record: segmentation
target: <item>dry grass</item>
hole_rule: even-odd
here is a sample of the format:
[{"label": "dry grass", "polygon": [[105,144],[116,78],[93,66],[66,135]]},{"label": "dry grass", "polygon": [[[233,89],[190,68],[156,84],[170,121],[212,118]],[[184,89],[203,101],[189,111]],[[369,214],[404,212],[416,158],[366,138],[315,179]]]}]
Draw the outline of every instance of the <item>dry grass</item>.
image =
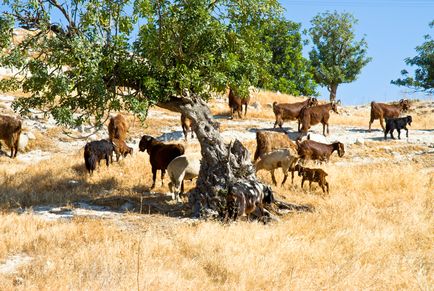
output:
[{"label": "dry grass", "polygon": [[[13,254],[25,254],[33,258],[30,264],[23,265],[16,273],[6,274],[0,272],[0,290],[26,289],[37,290],[91,289],[140,290],[194,289],[205,290],[229,289],[244,290],[302,290],[321,289],[336,290],[373,289],[377,290],[416,289],[429,290],[433,287],[434,234],[434,175],[432,154],[426,153],[409,160],[394,160],[389,148],[401,154],[427,150],[424,146],[379,141],[351,146],[343,158],[332,155],[331,162],[323,167],[329,174],[330,195],[324,195],[316,183],[309,192],[307,182],[304,189],[300,189],[300,178],[296,177],[292,186],[290,180],[282,187],[272,187],[278,197],[294,203],[313,205],[316,211],[310,213],[294,213],[280,217],[280,221],[265,225],[240,221],[227,225],[210,221],[194,221],[177,218],[190,216],[188,205],[181,209],[166,195],[168,178],[163,188],[158,175],[156,193],[143,195],[144,214],[133,212],[105,219],[79,218],[68,220],[47,221],[36,215],[14,213],[13,208],[34,206],[42,204],[57,204],[74,207],[72,202],[83,199],[117,208],[114,198],[127,199],[136,203],[152,182],[152,178],[148,155],[135,149],[134,155],[111,165],[108,169],[103,162],[93,176],[88,176],[84,167],[82,150],[66,153],[55,153],[51,159],[32,165],[19,164],[7,157],[0,158],[0,264]],[[162,111],[166,118],[150,117],[145,129],[128,115],[131,136],[139,137],[143,134],[159,135],[165,127],[179,126],[178,114]],[[350,115],[332,115],[332,122],[367,127],[369,111],[350,110]],[[59,132],[54,129],[37,137],[38,143],[31,148],[41,148],[54,141]],[[353,157],[385,158],[391,161],[361,165],[350,162]],[[429,126],[433,116],[421,115],[420,121],[415,121],[414,127]],[[258,97],[264,109],[270,98],[292,98],[270,94]],[[271,183],[270,173],[261,170],[257,176],[262,182]],[[256,142],[252,140],[244,143],[252,154],[255,150]],[[188,144],[186,152],[197,152],[201,148],[196,144]],[[277,182],[283,181],[283,174],[276,170]],[[195,184],[187,181],[186,190],[191,189]],[[10,171],[11,167],[16,168],[13,175]]]},{"label": "dry grass", "polygon": [[[31,264],[21,268],[18,275],[24,279],[24,289],[136,289],[138,277],[140,288],[152,290],[177,288],[182,289],[235,289],[239,290],[258,289],[428,289],[432,286],[433,235],[433,190],[432,175],[418,175],[418,167],[388,164],[379,166],[348,167],[344,173],[332,165],[327,170],[338,174],[330,175],[332,194],[324,199],[315,192],[276,188],[277,192],[295,201],[314,204],[316,211],[312,213],[289,215],[280,222],[265,226],[257,223],[240,222],[230,225],[211,222],[182,223],[176,219],[154,215],[128,215],[121,221],[85,219],[81,218],[70,221],[47,222],[31,215],[2,214],[0,222],[0,259],[12,254],[26,253],[34,258]],[[13,289],[14,276],[0,275],[0,290]],[[116,187],[129,188],[122,182]],[[355,172],[358,178],[354,181]]]},{"label": "dry grass", "polygon": [[[316,212],[287,215],[279,222],[265,226],[257,223],[239,222],[229,225],[212,222],[185,223],[178,219],[159,214],[150,215],[130,214],[120,218],[102,220],[86,218],[49,222],[32,215],[17,215],[7,211],[0,215],[0,262],[13,254],[27,254],[33,258],[32,263],[21,267],[16,275],[0,275],[0,290],[7,290],[15,288],[34,289],[136,289],[138,283],[141,290],[182,289],[235,289],[239,290],[258,289],[428,289],[433,285],[433,208],[434,174],[419,164],[392,163],[340,166],[332,164],[325,166],[332,194],[324,196],[315,184],[313,191],[301,190],[297,176],[293,186],[273,187],[277,195],[293,202],[314,205]],[[118,196],[134,198],[141,194],[151,182],[148,155],[140,153],[112,165],[107,169],[104,164],[92,177],[86,177],[82,159],[82,151],[66,157],[58,154],[50,161],[43,161],[36,167],[30,166],[12,177],[0,176],[2,193],[0,202],[6,210],[18,205],[25,206]],[[156,188],[161,206],[176,207],[163,195],[168,190],[165,186]],[[270,173],[259,172],[259,179],[271,183]],[[16,287],[16,277],[23,278],[22,285]],[[246,144],[250,151],[256,145],[252,142]],[[282,180],[282,175],[278,170],[277,179]],[[71,179],[79,182],[70,185]]]}]

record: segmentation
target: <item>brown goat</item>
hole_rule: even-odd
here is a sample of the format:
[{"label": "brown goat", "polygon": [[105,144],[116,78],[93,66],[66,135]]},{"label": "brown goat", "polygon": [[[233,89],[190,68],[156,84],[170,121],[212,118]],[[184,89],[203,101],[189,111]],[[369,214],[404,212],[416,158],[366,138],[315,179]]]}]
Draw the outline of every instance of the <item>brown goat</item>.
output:
[{"label": "brown goat", "polygon": [[312,126],[317,124],[321,122],[323,125],[323,135],[325,135],[325,128],[327,125],[327,134],[329,134],[329,126],[328,122],[330,115],[331,110],[338,114],[337,105],[336,103],[329,103],[310,107],[304,107],[300,114],[300,118],[302,126],[301,131],[303,135],[307,134],[308,129]]},{"label": "brown goat", "polygon": [[282,128],[283,122],[289,120],[298,120],[298,130],[300,133],[300,122],[299,118],[302,108],[307,107],[314,106],[318,104],[316,97],[311,97],[302,102],[292,103],[281,103],[279,104],[276,102],[273,103],[273,111],[275,115],[276,120],[274,124],[275,129],[278,124],[280,128]]},{"label": "brown goat", "polygon": [[181,114],[181,124],[184,135],[184,136],[186,142],[188,138],[188,131],[192,132],[191,133],[191,138],[193,138],[193,128],[192,123],[194,122],[183,114]]},{"label": "brown goat", "polygon": [[233,120],[233,115],[235,111],[238,113],[239,118],[242,118],[242,106],[245,105],[245,111],[244,116],[246,116],[247,112],[247,108],[250,101],[250,96],[248,96],[244,98],[242,98],[236,95],[232,89],[233,88],[230,88],[228,97],[229,101],[229,106],[231,110],[231,117]]},{"label": "brown goat", "polygon": [[[0,140],[4,140],[7,146],[11,149],[11,153],[10,157],[15,158],[17,154],[19,141],[22,128],[22,124],[21,120],[11,116],[4,115],[0,115]],[[0,146],[1,149],[1,143]]]},{"label": "brown goat", "polygon": [[384,132],[385,128],[383,122],[384,118],[396,118],[400,116],[401,112],[405,112],[405,111],[409,110],[410,106],[409,101],[406,99],[401,99],[398,104],[394,104],[390,105],[389,104],[379,103],[372,101],[371,104],[371,115],[369,125],[369,131],[371,131],[371,126],[373,122],[376,118],[380,120],[380,124]]},{"label": "brown goat", "polygon": [[290,139],[286,133],[279,132],[265,131],[257,131],[256,134],[257,147],[254,156],[254,162],[256,162],[259,157],[267,153],[277,149],[282,149],[286,148],[288,149],[292,149],[293,153],[297,151],[297,147],[295,143]]},{"label": "brown goat", "polygon": [[116,157],[116,159],[118,162],[121,155],[124,159],[128,154],[132,155],[133,153],[133,148],[129,147],[123,140],[114,138],[113,140],[112,138],[112,142],[114,146],[114,150]]},{"label": "brown goat", "polygon": [[306,140],[302,142],[297,141],[298,149],[298,153],[299,157],[305,161],[310,159],[315,160],[323,161],[327,162],[334,151],[338,152],[339,157],[342,157],[345,153],[344,145],[340,142],[336,142],[331,144],[325,144],[313,141],[314,140]]},{"label": "brown goat", "polygon": [[326,180],[326,176],[328,175],[324,170],[316,168],[312,169],[300,166],[301,165],[296,165],[295,170],[298,171],[298,175],[302,177],[301,188],[303,188],[304,183],[306,180],[309,181],[309,190],[311,190],[311,186],[312,182],[317,182],[322,189],[324,194],[326,192],[324,188],[327,188],[327,193],[329,193],[329,185],[327,181]]},{"label": "brown goat", "polygon": [[119,114],[115,116],[110,118],[110,121],[108,126],[109,138],[111,140],[116,139],[123,140],[123,142],[126,138],[126,135],[128,131],[128,124],[126,120],[123,115]]},{"label": "brown goat", "polygon": [[161,177],[162,187],[164,184],[164,177],[167,167],[172,160],[180,155],[184,154],[185,148],[180,144],[165,144],[157,140],[151,136],[145,135],[141,138],[139,145],[139,150],[142,152],[146,150],[150,157],[150,162],[152,169],[153,179],[153,183],[151,189],[155,188],[156,174],[157,170],[161,170]]}]

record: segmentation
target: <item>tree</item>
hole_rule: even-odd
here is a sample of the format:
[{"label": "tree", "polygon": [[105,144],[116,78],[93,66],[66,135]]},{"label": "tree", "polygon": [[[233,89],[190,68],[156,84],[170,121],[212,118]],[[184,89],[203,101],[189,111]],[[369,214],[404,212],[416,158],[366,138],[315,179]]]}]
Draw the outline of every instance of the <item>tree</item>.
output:
[{"label": "tree", "polygon": [[[22,75],[0,82],[0,89],[21,88],[32,96],[16,100],[13,107],[22,114],[26,114],[33,108],[38,108],[52,114],[59,124],[74,126],[89,122],[100,127],[111,111],[124,109],[144,119],[149,106],[155,105],[182,113],[194,121],[194,130],[201,145],[202,161],[196,188],[189,197],[196,215],[207,212],[218,213],[224,217],[229,207],[227,203],[233,195],[240,195],[247,199],[259,196],[270,189],[257,181],[247,150],[237,141],[230,145],[224,144],[206,103],[212,91],[223,91],[228,85],[234,87],[242,96],[247,94],[248,86],[257,82],[264,71],[262,64],[269,61],[270,54],[264,47],[257,33],[265,23],[281,14],[280,4],[274,0],[223,1],[213,0],[135,0],[132,6],[128,0],[72,0],[63,5],[55,0],[7,1],[10,10],[1,18],[6,20],[12,17],[22,26],[33,31],[20,43],[9,46],[6,54],[2,55],[0,61],[3,66],[18,68]],[[133,27],[139,21],[143,23],[137,37],[133,42]],[[52,23],[51,19],[61,17],[60,23]],[[130,88],[127,92],[119,90],[120,86]],[[6,26],[0,30],[5,34],[9,31]]]},{"label": "tree", "polygon": [[312,26],[309,31],[314,46],[309,54],[313,69],[314,78],[321,86],[326,86],[330,94],[330,101],[335,101],[337,89],[340,84],[354,81],[360,73],[362,68],[372,59],[366,56],[367,50],[367,44],[364,38],[359,41],[355,41],[355,35],[353,27],[358,21],[350,14],[346,13],[339,14],[336,11],[332,13],[328,12],[317,15],[311,20]]},{"label": "tree", "polygon": [[[418,55],[412,58],[406,58],[405,61],[406,65],[419,67],[415,71],[414,77],[409,76],[408,70],[402,70],[401,72],[403,79],[400,78],[394,81],[392,79],[391,83],[400,86],[406,86],[411,88],[416,91],[420,91],[431,94],[434,93],[434,41],[430,35],[425,35],[425,41],[422,45],[415,47]],[[434,26],[434,21],[429,24],[432,29]]]},{"label": "tree", "polygon": [[263,40],[268,50],[272,52],[271,62],[267,64],[267,71],[269,74],[260,86],[264,88],[298,96],[302,95],[306,96],[317,95],[316,89],[316,84],[313,80],[313,75],[311,72],[309,61],[303,57],[302,53],[303,45],[300,30],[301,25],[297,23],[281,18],[276,18],[265,24],[261,32]]}]

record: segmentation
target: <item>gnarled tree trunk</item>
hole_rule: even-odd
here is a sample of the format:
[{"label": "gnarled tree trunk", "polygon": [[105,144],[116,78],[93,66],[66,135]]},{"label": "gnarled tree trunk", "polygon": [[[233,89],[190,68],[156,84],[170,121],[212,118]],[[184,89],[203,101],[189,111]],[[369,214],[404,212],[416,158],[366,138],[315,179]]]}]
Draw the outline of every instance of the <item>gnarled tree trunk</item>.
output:
[{"label": "gnarled tree trunk", "polygon": [[[223,217],[228,215],[228,197],[234,195],[241,196],[247,201],[254,201],[259,197],[264,197],[264,191],[271,191],[270,187],[259,182],[256,178],[255,170],[251,162],[248,150],[237,140],[232,144],[226,145],[218,129],[219,125],[212,119],[212,115],[208,107],[204,101],[198,97],[192,97],[173,97],[170,101],[157,104],[157,106],[182,113],[193,121],[193,128],[201,146],[202,161],[199,176],[196,184],[196,188],[190,193],[189,200],[193,207],[193,215],[197,217],[201,216],[218,215]],[[234,218],[239,214],[243,214],[241,209],[239,213],[235,213]]]}]

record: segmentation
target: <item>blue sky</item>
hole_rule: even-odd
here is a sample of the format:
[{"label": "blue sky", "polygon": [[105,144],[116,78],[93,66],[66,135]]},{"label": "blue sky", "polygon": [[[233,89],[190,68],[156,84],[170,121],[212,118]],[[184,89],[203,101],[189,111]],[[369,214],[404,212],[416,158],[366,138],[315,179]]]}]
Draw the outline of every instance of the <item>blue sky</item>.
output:
[{"label": "blue sky", "polygon": [[[406,69],[411,72],[412,68],[405,65],[404,58],[416,56],[415,47],[424,43],[424,35],[429,34],[434,38],[434,29],[429,29],[429,23],[434,20],[434,0],[397,0],[393,1],[379,0],[308,0],[302,1],[280,0],[285,9],[285,18],[302,24],[302,29],[308,29],[312,18],[319,13],[329,11],[348,12],[352,14],[358,19],[358,23],[355,27],[358,41],[364,35],[368,45],[368,53],[373,59],[362,71],[357,80],[351,83],[341,85],[338,89],[337,96],[345,105],[364,104],[374,101],[387,101],[398,100],[404,97],[409,98],[428,98],[433,99],[433,95],[427,96],[423,94],[411,94],[408,88],[393,85],[389,82],[398,78],[402,69]],[[327,89],[319,87],[320,99],[328,99],[329,94]],[[311,46],[307,46],[304,51],[306,58]]]},{"label": "blue sky", "polygon": [[[302,30],[310,28],[310,20],[319,13],[329,11],[348,12],[354,15],[358,22],[355,28],[358,41],[364,35],[368,45],[368,55],[374,59],[362,69],[362,71],[357,80],[351,83],[339,85],[336,98],[341,99],[344,105],[365,104],[374,100],[381,102],[397,100],[404,98],[426,98],[433,99],[432,95],[428,96],[424,94],[414,94],[407,88],[390,84],[390,81],[399,78],[401,69],[406,69],[411,73],[414,69],[405,65],[404,59],[408,57],[414,57],[416,53],[415,48],[424,42],[424,35],[429,34],[434,38],[434,29],[429,29],[429,23],[434,20],[434,0],[279,0],[285,10],[285,18],[302,24]],[[319,87],[320,99],[328,100],[329,94],[326,88]],[[304,56],[308,57],[310,45],[304,47]],[[0,12],[6,8],[1,3]]]}]

